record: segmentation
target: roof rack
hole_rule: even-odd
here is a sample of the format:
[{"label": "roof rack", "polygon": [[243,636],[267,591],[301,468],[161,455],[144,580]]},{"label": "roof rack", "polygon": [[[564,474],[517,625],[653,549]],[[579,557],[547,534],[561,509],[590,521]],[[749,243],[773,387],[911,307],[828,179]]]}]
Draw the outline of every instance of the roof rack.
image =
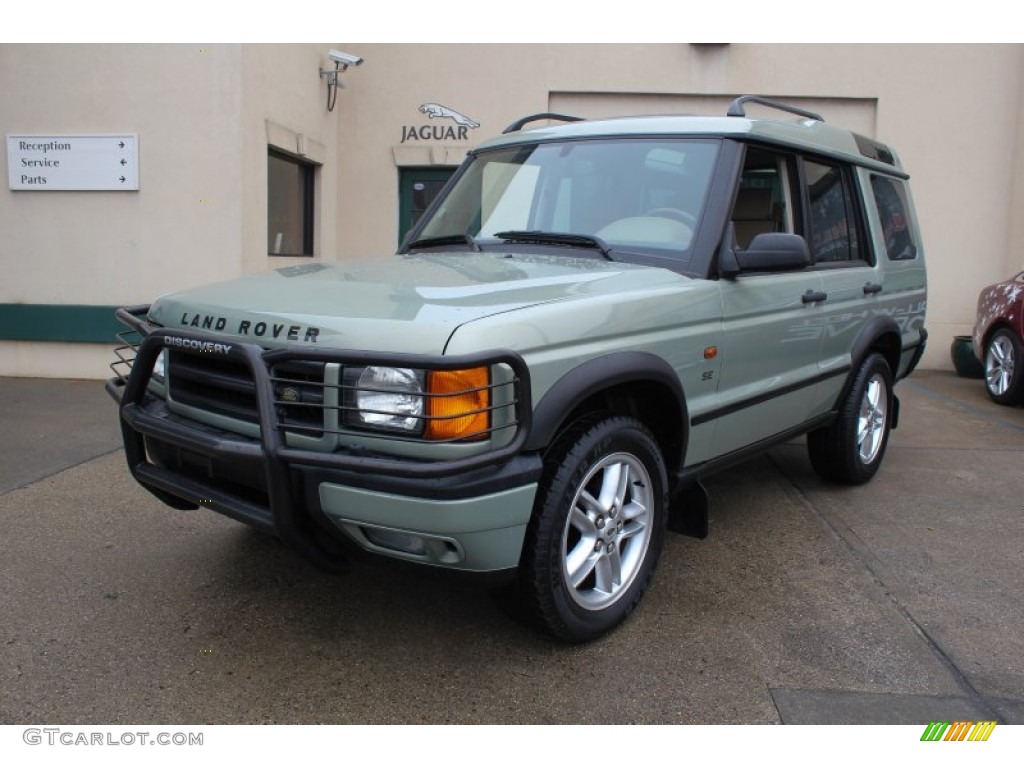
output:
[{"label": "roof rack", "polygon": [[746,117],[746,113],[743,105],[747,103],[754,103],[801,116],[824,123],[824,118],[819,114],[780,102],[753,95],[745,95],[737,98],[728,106],[727,117]]},{"label": "roof rack", "polygon": [[503,135],[521,130],[528,123],[540,120],[556,120],[566,122],[575,122],[584,120],[584,118],[556,113],[538,113],[518,119],[502,131]]}]

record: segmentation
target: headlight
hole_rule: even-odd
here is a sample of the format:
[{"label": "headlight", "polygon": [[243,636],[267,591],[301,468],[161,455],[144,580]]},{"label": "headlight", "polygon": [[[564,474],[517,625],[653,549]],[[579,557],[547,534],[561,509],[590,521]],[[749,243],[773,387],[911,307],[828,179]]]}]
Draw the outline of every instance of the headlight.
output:
[{"label": "headlight", "polygon": [[434,441],[469,441],[486,439],[490,432],[491,390],[489,367],[462,370],[426,371],[417,369],[370,366],[346,370],[344,378],[346,411],[345,422],[348,426],[362,429],[400,432]]},{"label": "headlight", "polygon": [[163,381],[165,379],[166,361],[166,350],[162,350],[158,355],[154,363],[152,372],[153,378]]},{"label": "headlight", "polygon": [[423,431],[424,401],[423,390],[424,372],[412,369],[372,366],[346,372],[350,408],[347,421],[354,426],[418,434]]}]

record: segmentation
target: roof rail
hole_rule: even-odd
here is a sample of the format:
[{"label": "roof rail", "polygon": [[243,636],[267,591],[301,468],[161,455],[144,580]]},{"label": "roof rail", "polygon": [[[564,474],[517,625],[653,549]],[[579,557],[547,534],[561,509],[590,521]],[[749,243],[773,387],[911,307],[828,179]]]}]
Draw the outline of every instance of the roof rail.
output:
[{"label": "roof rail", "polygon": [[521,130],[528,123],[540,120],[557,120],[565,122],[575,122],[584,120],[584,118],[556,113],[538,113],[518,119],[502,131],[503,135]]},{"label": "roof rail", "polygon": [[824,123],[824,118],[816,113],[755,95],[745,95],[737,98],[728,106],[727,117],[746,117],[744,103],[754,103],[801,116]]}]

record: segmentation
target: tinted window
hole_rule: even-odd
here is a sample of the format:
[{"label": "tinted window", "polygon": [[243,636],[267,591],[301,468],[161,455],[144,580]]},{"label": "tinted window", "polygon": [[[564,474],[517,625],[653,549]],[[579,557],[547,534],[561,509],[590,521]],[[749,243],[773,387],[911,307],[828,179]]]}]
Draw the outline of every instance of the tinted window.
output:
[{"label": "tinted window", "polygon": [[857,234],[856,215],[848,176],[840,166],[825,164],[813,161],[805,161],[804,166],[809,202],[808,231],[808,244],[815,262],[841,262],[862,259]]},{"label": "tinted window", "polygon": [[887,255],[890,260],[906,260],[916,258],[917,250],[907,213],[908,209],[905,186],[900,180],[877,176],[872,176],[871,183],[884,238]]}]

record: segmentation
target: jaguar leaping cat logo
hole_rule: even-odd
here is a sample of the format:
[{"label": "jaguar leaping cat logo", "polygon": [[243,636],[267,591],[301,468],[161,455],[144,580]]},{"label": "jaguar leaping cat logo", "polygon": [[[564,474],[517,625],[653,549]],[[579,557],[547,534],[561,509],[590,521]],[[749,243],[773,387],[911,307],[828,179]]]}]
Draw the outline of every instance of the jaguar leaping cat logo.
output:
[{"label": "jaguar leaping cat logo", "polygon": [[480,124],[465,115],[443,105],[435,103],[424,103],[419,107],[419,111],[425,114],[431,119],[438,118],[445,118],[452,119],[456,124],[470,128],[479,128]]}]

